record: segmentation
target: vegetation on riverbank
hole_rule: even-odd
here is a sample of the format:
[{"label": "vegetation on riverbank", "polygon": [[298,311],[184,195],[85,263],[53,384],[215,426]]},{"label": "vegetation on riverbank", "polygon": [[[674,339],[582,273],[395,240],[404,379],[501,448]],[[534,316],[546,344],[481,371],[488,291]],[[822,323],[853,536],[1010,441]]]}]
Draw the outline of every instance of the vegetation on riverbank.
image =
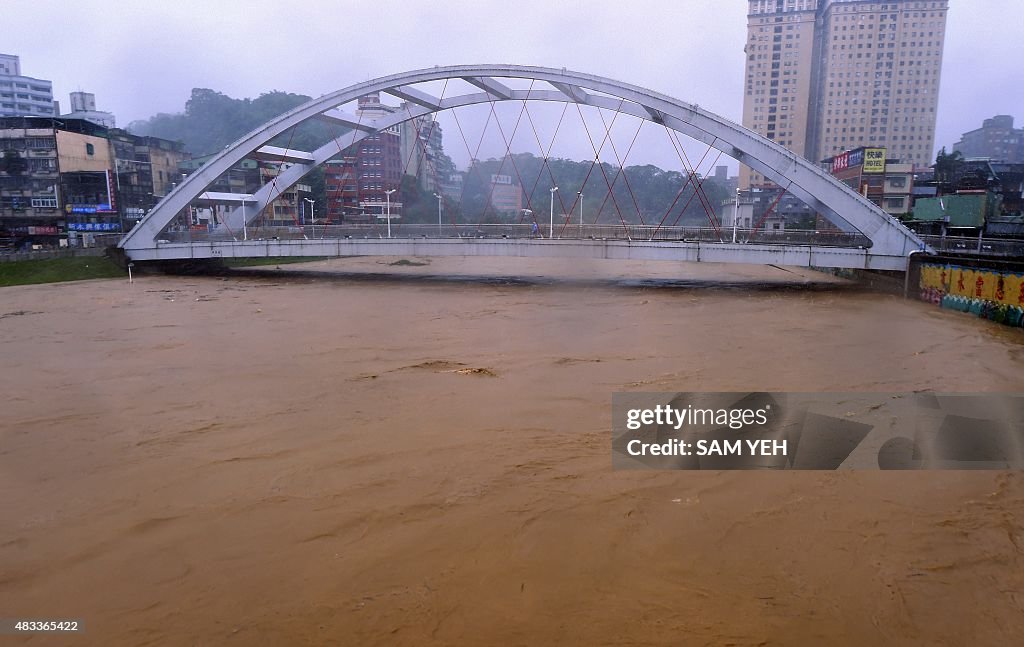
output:
[{"label": "vegetation on riverbank", "polygon": [[127,273],[106,257],[98,256],[84,257],[75,257],[5,262],[0,263],[0,287],[94,279],[127,277]]}]

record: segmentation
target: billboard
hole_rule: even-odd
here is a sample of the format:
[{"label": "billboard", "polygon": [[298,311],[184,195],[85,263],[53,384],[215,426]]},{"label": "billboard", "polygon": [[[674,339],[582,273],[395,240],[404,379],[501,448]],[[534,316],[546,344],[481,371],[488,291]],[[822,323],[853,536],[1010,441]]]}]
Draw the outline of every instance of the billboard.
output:
[{"label": "billboard", "polygon": [[886,148],[866,148],[863,152],[863,173],[885,173]]},{"label": "billboard", "polygon": [[885,173],[886,148],[862,148],[846,151],[832,158],[832,165],[831,170],[833,174],[850,168],[862,167],[862,173]]},{"label": "billboard", "polygon": [[863,165],[865,148],[859,148],[848,153],[848,167],[855,167]]},{"label": "billboard", "polygon": [[120,231],[120,224],[115,222],[99,223],[76,223],[72,222],[67,224],[68,231],[108,232],[116,232]]},{"label": "billboard", "polygon": [[832,161],[832,172],[833,174],[839,171],[846,170],[849,166],[849,152],[845,152],[834,157]]}]

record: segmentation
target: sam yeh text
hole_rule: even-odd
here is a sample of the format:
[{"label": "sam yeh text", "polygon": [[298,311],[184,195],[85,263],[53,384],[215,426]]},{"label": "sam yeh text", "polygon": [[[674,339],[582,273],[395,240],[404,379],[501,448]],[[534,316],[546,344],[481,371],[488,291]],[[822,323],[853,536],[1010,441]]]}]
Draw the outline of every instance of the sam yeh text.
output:
[{"label": "sam yeh text", "polygon": [[630,456],[749,456],[756,457],[787,456],[787,440],[762,439],[758,440],[713,440],[701,439],[693,442],[679,439],[675,439],[660,443],[646,443],[638,439],[628,441],[626,449]]}]

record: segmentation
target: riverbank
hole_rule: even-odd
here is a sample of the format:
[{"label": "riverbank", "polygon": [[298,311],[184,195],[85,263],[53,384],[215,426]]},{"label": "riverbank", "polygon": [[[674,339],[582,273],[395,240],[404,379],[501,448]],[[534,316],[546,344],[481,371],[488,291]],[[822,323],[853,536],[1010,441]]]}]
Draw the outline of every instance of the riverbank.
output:
[{"label": "riverbank", "polygon": [[0,262],[0,287],[86,280],[127,276],[127,273],[105,256],[77,256],[76,257]]}]

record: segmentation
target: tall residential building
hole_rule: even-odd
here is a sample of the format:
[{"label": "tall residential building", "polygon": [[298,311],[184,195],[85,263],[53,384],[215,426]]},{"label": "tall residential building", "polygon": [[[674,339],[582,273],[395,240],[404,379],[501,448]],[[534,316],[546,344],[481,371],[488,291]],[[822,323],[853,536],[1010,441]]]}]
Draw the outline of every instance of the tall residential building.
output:
[{"label": "tall residential building", "polygon": [[[931,164],[948,0],[748,0],[747,67],[745,75],[744,125],[814,162],[863,146],[885,148],[888,156],[922,166]],[[744,167],[741,171],[741,187],[765,184],[764,178]]]},{"label": "tall residential building", "polygon": [[992,118],[984,120],[981,128],[964,133],[959,141],[953,147],[953,151],[959,151],[964,158],[988,158],[1009,163],[1015,163],[1024,162],[1024,129],[1014,129],[1014,117],[1007,115],[998,115]]},{"label": "tall residential building", "polygon": [[[391,197],[391,193],[400,190],[405,161],[401,155],[402,123],[367,136],[357,146],[355,155],[359,206],[368,212],[375,213],[382,219],[387,211],[392,218],[400,219],[402,208],[400,196]],[[356,114],[363,122],[369,122],[399,111],[400,108],[381,103],[378,92],[359,98]]]},{"label": "tall residential building", "polygon": [[9,116],[55,116],[51,81],[21,75],[20,58],[14,55],[0,54],[0,117]]}]

